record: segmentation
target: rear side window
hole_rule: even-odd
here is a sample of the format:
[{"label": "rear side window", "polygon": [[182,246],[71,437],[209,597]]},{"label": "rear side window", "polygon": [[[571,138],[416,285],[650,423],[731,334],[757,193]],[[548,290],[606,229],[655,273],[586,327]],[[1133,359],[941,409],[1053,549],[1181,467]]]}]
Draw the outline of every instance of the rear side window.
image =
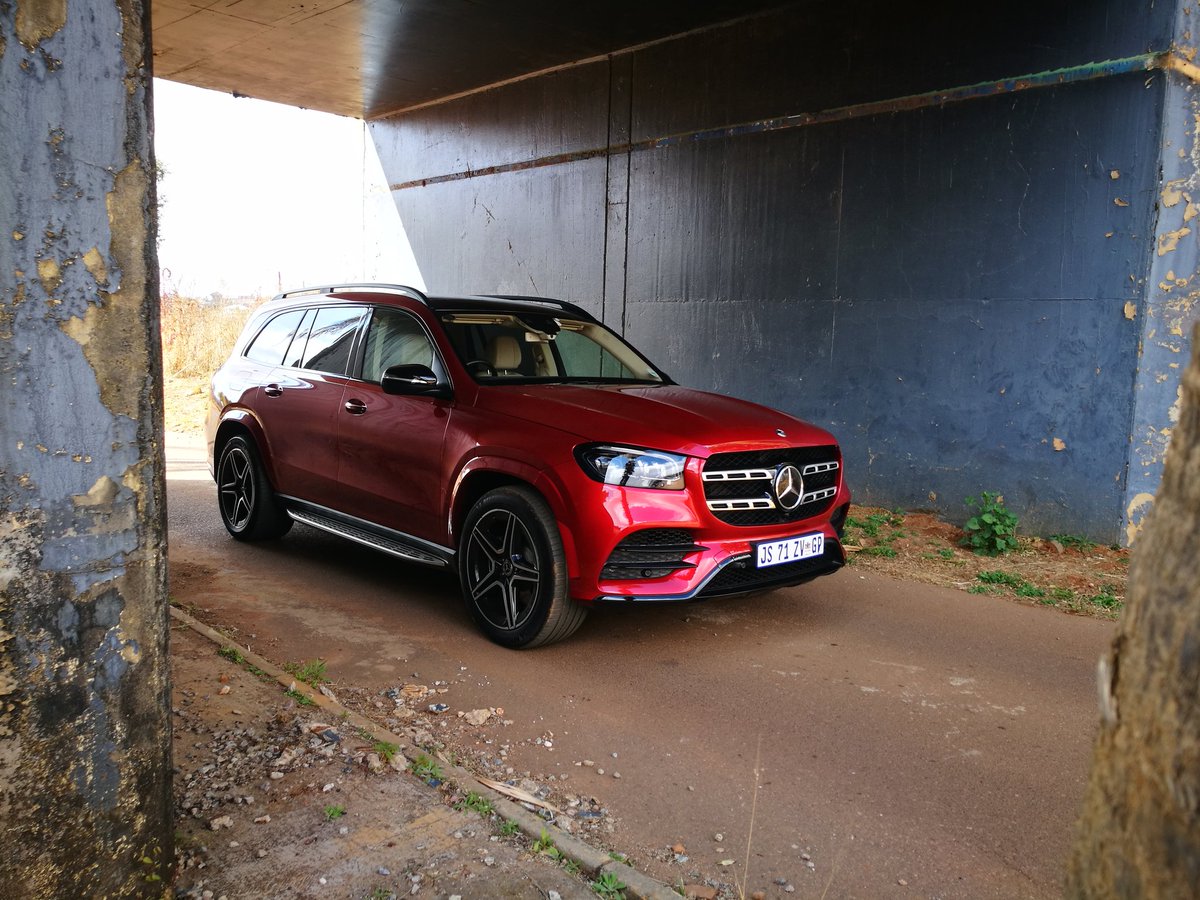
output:
[{"label": "rear side window", "polygon": [[[305,369],[340,375],[346,374],[357,329],[365,312],[360,308],[335,307],[319,309],[309,331],[300,366]],[[294,346],[290,356],[296,356],[296,350]]]},{"label": "rear side window", "polygon": [[303,315],[304,310],[294,310],[280,314],[271,319],[252,342],[245,354],[251,360],[268,365],[279,365],[291,342]]}]

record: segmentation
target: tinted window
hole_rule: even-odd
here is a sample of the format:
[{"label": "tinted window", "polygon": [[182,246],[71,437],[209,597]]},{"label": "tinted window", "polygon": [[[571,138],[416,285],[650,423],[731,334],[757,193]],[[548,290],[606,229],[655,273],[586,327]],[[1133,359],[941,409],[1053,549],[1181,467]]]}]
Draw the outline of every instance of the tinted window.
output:
[{"label": "tinted window", "polygon": [[270,320],[254,340],[246,352],[246,356],[255,361],[269,365],[279,365],[291,341],[303,314],[303,310],[295,310],[280,314]]},{"label": "tinted window", "polygon": [[361,309],[343,307],[319,309],[310,329],[301,367],[307,369],[334,374],[346,374],[356,329],[363,316]]},{"label": "tinted window", "polygon": [[375,309],[364,352],[362,379],[378,383],[387,367],[405,364],[419,364],[432,368],[434,355],[433,347],[421,324],[410,315],[396,310],[386,309]]},{"label": "tinted window", "polygon": [[304,316],[303,322],[297,330],[290,347],[284,358],[284,365],[297,368],[301,366],[310,329],[316,314],[316,309],[309,309]]}]

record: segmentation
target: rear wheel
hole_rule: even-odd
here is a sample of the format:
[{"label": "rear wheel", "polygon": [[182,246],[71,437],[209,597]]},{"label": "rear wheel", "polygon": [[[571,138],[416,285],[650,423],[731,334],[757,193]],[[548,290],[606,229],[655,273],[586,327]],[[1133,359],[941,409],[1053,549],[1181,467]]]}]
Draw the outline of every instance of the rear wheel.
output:
[{"label": "rear wheel", "polygon": [[249,541],[279,538],[289,531],[293,522],[280,505],[263,469],[256,450],[251,441],[241,435],[230,439],[222,449],[217,468],[218,502],[222,520],[228,532],[238,540]]},{"label": "rear wheel", "polygon": [[569,598],[567,569],[557,524],[545,500],[532,489],[511,485],[490,491],[475,504],[466,519],[459,551],[459,575],[468,610],[481,629],[495,642],[514,649],[536,647],[569,637],[586,618],[587,610]]}]

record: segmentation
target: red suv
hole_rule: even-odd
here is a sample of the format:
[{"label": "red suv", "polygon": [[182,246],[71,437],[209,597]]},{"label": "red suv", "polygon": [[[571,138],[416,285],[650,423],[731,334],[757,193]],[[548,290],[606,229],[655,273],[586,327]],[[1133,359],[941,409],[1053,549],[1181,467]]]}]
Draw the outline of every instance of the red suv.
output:
[{"label": "red suv", "polygon": [[593,603],[685,601],[794,585],[837,570],[845,560],[840,538],[850,499],[835,438],[822,429],[760,405],[678,386],[636,350],[582,309],[566,302],[528,297],[433,297],[400,285],[350,285],[283,293],[253,313],[230,358],[213,378],[207,438],[222,520],[239,541],[278,538],[298,521],[414,562],[456,568],[470,614],[491,640],[515,648],[539,646],[571,635]]}]

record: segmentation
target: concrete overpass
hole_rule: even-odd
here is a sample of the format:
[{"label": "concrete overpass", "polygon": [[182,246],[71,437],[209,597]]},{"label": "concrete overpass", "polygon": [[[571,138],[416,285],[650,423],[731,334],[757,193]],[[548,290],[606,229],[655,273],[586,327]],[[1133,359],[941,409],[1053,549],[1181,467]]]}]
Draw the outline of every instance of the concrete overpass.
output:
[{"label": "concrete overpass", "polygon": [[753,3],[603,4],[240,0],[26,0],[0,7],[0,376],[0,498],[0,810],[10,825],[0,846],[0,894],[154,893],[171,860],[165,590],[149,75],[367,119],[423,273],[436,290],[532,291],[576,300],[626,332],[681,380],[761,400],[830,427],[841,438],[858,499],[959,511],[963,495],[1001,489],[1028,527],[1130,540],[1152,502],[1173,420],[1197,293],[1196,39],[1190,2],[1011,3],[981,14],[952,3]]}]

